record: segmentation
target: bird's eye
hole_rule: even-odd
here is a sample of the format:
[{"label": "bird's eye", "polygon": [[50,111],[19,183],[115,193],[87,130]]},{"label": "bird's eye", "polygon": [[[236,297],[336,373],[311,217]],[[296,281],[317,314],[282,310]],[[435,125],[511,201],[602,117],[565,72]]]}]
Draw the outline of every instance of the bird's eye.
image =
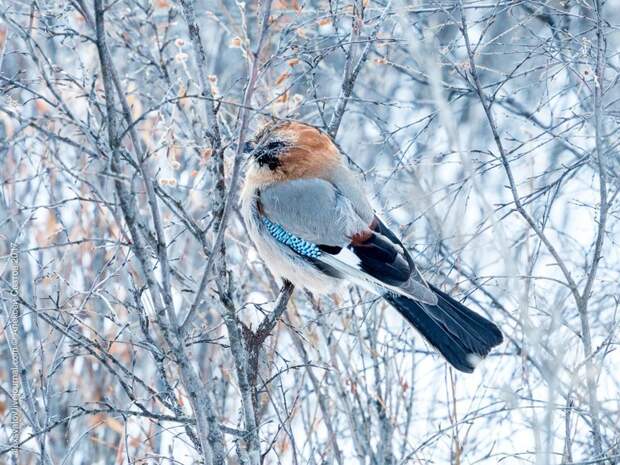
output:
[{"label": "bird's eye", "polygon": [[271,152],[276,152],[283,148],[286,144],[282,141],[276,141],[278,140],[274,141],[270,141],[267,145],[265,150]]},{"label": "bird's eye", "polygon": [[253,155],[260,166],[268,166],[270,170],[274,170],[280,166],[279,155],[286,146],[285,142],[276,140],[272,140],[254,150]]}]

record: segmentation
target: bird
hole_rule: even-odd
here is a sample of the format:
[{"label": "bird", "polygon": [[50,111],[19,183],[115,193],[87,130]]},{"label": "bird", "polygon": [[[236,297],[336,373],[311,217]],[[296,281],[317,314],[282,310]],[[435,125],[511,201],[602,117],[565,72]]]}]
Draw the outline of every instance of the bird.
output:
[{"label": "bird", "polygon": [[280,121],[267,124],[242,146],[246,158],[246,169],[240,196],[240,210],[249,237],[272,274],[316,294],[330,294],[347,283],[357,285],[383,298],[403,316],[453,367],[462,372],[471,373],[479,362],[488,355],[492,348],[502,343],[504,336],[496,324],[480,315],[425,280],[414,262],[410,253],[398,237],[373,210],[367,195],[368,190],[358,170],[329,135],[317,127],[298,121]]}]

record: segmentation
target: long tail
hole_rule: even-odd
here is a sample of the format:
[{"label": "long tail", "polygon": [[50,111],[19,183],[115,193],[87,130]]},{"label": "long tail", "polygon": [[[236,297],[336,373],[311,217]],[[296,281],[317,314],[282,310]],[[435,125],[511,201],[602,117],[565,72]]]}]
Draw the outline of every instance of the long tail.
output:
[{"label": "long tail", "polygon": [[502,333],[495,324],[479,315],[438,289],[431,285],[431,289],[438,297],[438,303],[433,305],[417,302],[406,297],[390,293],[383,295],[385,299],[401,313],[424,337],[427,341],[441,353],[450,364],[460,371],[471,373],[478,362],[488,354],[492,348],[500,344],[503,339]]}]

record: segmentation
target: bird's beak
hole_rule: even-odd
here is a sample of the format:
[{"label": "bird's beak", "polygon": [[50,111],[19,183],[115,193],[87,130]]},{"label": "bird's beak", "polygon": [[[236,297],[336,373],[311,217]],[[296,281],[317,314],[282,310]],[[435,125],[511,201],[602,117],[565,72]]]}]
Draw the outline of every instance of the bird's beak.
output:
[{"label": "bird's beak", "polygon": [[248,141],[244,143],[243,148],[243,152],[245,155],[249,155],[250,154],[255,150],[256,146],[256,144],[250,141]]}]

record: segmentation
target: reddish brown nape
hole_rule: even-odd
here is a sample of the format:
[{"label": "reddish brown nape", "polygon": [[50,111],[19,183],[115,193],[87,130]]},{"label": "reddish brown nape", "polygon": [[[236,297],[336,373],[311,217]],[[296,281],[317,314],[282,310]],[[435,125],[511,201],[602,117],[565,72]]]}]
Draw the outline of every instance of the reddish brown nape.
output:
[{"label": "reddish brown nape", "polygon": [[310,177],[324,178],[330,173],[332,169],[342,163],[340,152],[329,136],[312,126],[291,121],[275,129],[275,133],[291,143],[291,147],[280,156],[282,163],[281,170],[285,179],[312,178]]}]

